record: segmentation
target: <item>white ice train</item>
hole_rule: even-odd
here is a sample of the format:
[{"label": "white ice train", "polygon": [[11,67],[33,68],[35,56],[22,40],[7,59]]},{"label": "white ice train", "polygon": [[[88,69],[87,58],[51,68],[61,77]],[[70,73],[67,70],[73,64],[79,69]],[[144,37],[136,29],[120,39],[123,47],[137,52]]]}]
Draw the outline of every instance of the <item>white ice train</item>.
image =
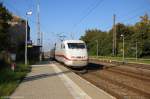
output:
[{"label": "white ice train", "polygon": [[55,49],[55,59],[60,62],[64,63],[66,65],[71,67],[78,68],[82,67],[87,66],[88,62],[88,55],[86,45],[84,41],[78,40],[64,40],[64,41],[57,43],[56,42]]}]

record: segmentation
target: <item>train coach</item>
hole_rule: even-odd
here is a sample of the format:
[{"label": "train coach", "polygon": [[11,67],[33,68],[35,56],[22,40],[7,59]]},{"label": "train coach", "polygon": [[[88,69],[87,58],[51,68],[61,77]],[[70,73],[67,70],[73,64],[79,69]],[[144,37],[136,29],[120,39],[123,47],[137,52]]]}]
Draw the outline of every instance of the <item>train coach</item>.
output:
[{"label": "train coach", "polygon": [[88,55],[86,45],[84,41],[80,40],[64,40],[64,41],[57,43],[56,42],[55,49],[55,59],[60,62],[61,62],[70,67],[75,68],[80,68],[86,66],[87,66],[88,62]]}]

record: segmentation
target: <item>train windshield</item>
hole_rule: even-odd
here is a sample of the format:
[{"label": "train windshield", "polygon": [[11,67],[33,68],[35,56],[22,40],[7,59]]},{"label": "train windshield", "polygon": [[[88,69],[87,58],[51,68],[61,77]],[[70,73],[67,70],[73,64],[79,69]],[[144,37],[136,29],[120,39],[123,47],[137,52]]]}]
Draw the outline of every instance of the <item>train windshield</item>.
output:
[{"label": "train windshield", "polygon": [[71,49],[84,49],[85,48],[85,44],[83,43],[68,43],[68,48]]}]

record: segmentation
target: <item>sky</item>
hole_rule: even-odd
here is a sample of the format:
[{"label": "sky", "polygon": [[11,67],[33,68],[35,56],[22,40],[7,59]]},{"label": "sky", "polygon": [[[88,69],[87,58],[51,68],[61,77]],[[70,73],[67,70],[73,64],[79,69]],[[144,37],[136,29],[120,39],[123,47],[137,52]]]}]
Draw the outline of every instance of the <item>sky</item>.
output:
[{"label": "sky", "polygon": [[[132,25],[139,21],[140,19],[139,17],[145,14],[146,12],[149,16],[150,14],[150,0],[39,0],[40,4],[40,29],[43,34],[43,45],[44,51],[46,51],[50,50],[59,39],[58,35],[65,35],[66,39],[72,39],[71,36],[74,39],[78,39],[86,33],[84,32],[88,29],[99,29],[103,31],[108,31],[112,28],[113,22],[113,16],[115,13],[116,17],[116,23],[120,23],[119,22],[123,23],[127,25]],[[0,0],[1,1],[2,1],[8,10],[15,15],[20,16],[20,17],[25,19],[28,17],[28,19],[31,31],[30,35],[33,42],[35,45],[37,42],[37,5],[37,0]],[[26,12],[31,10],[32,11],[32,15],[31,16],[26,16]]]}]

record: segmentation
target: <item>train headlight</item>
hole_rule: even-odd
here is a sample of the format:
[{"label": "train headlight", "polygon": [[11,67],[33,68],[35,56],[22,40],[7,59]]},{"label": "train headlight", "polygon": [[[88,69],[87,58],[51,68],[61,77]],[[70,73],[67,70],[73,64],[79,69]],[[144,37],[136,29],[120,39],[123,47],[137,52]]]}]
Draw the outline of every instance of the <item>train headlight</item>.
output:
[{"label": "train headlight", "polygon": [[71,58],[77,58],[75,56],[71,56]]}]

